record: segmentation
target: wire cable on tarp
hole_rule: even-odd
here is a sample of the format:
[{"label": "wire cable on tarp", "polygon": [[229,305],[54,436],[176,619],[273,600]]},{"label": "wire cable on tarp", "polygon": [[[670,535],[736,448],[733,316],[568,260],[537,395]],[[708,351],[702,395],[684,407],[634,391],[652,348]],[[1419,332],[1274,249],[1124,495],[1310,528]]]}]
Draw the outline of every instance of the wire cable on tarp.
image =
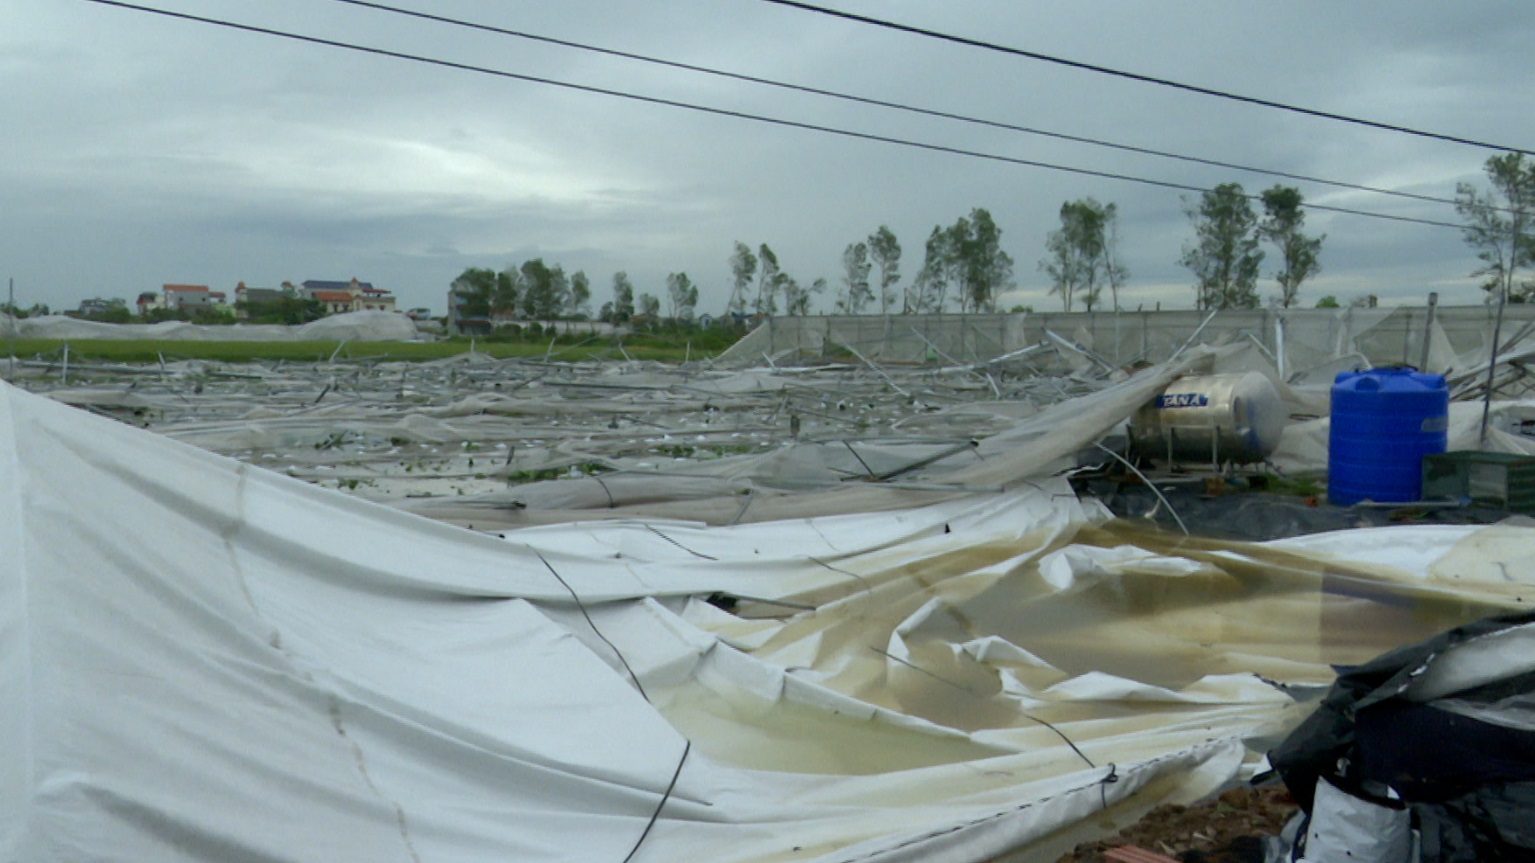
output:
[{"label": "wire cable on tarp", "polygon": [[665,805],[670,798],[680,777],[681,772],[691,750],[691,741],[686,741],[683,752],[671,779],[660,800],[641,834],[633,847],[624,859],[622,863],[630,863],[657,822]]},{"label": "wire cable on tarp", "polygon": [[[542,564],[576,602],[576,606],[580,611],[580,616],[585,617],[586,623],[619,660],[624,670],[629,672],[629,679],[634,680],[634,688],[639,690],[646,703],[654,704],[640,681],[640,677],[629,664],[629,660],[623,657],[623,651],[597,628],[597,623],[586,610],[586,604],[572,586],[563,578],[550,561],[536,548],[528,547],[539,559]],[[662,798],[651,813],[651,818],[627,854],[623,858],[623,863],[629,863],[640,850],[640,846],[645,845],[645,838],[651,836],[651,830],[660,819],[668,801],[677,787],[677,781],[682,775],[682,766],[688,763],[688,755],[692,750],[692,740],[683,739],[682,757],[677,760],[677,768],[672,773],[671,782],[666,783],[666,791],[662,791]]]},{"label": "wire cable on tarp", "polygon": [[579,595],[536,548],[525,546],[537,557],[571,596],[580,612],[595,635],[610,648],[629,675],[636,688],[647,703],[652,703],[638,677],[619,648],[605,636],[589,614],[586,604]]},{"label": "wire cable on tarp", "polygon": [[646,529],[671,544],[699,558],[714,561],[718,559],[711,556],[691,549],[652,526],[646,523]]},{"label": "wire cable on tarp", "polygon": [[1148,478],[1127,459],[1100,443],[1095,443],[1095,446],[1115,459],[1136,475],[1167,509],[1186,537],[1191,534],[1188,528],[1167,499],[1152,481]]},{"label": "wire cable on tarp", "polygon": [[[653,704],[636,674],[619,648],[601,632],[588,612],[585,602],[573,588],[538,550],[528,547],[571,596],[594,634],[610,648],[628,673],[636,688],[647,703]],[[691,749],[691,740],[684,738],[685,746],[669,782],[647,823],[634,845],[624,859],[623,863],[629,863],[635,856],[657,822],[666,804],[672,796]]]}]

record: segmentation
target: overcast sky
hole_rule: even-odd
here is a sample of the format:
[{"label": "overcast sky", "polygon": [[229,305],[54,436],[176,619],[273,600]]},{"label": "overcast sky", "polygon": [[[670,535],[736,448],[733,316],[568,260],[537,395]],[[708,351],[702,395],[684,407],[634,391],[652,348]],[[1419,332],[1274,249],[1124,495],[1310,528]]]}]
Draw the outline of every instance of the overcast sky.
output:
[{"label": "overcast sky", "polygon": [[[1192,307],[1192,276],[1175,262],[1193,233],[1183,209],[1193,193],[780,126],[250,33],[77,0],[5,0],[0,9],[0,275],[14,278],[18,304],[73,308],[83,297],[132,297],[168,283],[275,286],[286,280],[359,278],[395,292],[402,306],[444,311],[446,286],[466,267],[502,268],[535,257],[590,276],[599,306],[617,269],[659,297],[668,272],[684,271],[701,286],[700,312],[725,305],[733,243],[768,244],[795,279],[840,285],[842,249],[887,224],[901,241],[907,279],[919,268],[926,235],[979,207],[991,211],[1015,264],[1016,287],[1000,304],[1059,309],[1038,264],[1062,201],[1088,197],[1118,204],[1126,306]],[[1458,181],[1484,186],[1487,150],[1256,107],[855,23],[756,0],[393,0],[392,5],[595,46],[1065,134],[1348,183],[1451,199]],[[1021,3],[1016,0],[825,0],[822,5],[1054,56],[1300,106],[1508,146],[1535,150],[1535,5],[1519,2],[1155,2]],[[535,77],[910,141],[1204,188],[1235,180],[1253,194],[1278,182],[1299,186],[1309,202],[1456,224],[1453,207],[1182,162],[842,102],[321,0],[142,0],[142,5]],[[1311,211],[1307,229],[1325,235],[1322,275],[1302,288],[1302,302],[1375,293],[1387,304],[1420,302],[1433,290],[1447,303],[1479,303],[1474,255],[1454,229]],[[1275,294],[1271,252],[1260,290]]]}]

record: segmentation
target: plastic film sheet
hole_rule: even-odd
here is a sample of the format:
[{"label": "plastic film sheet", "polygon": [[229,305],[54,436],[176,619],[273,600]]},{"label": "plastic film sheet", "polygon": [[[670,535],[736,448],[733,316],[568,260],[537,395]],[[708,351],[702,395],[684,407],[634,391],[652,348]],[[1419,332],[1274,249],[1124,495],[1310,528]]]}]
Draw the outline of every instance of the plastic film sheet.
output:
[{"label": "plastic film sheet", "polygon": [[1179,539],[1112,521],[1056,479],[893,510],[709,528],[698,522],[642,520],[554,525],[485,536],[336,493],[3,387],[0,391],[0,709],[0,854],[15,860],[357,860],[608,859],[665,860],[988,860],[1008,854],[1040,857],[1134,819],[1157,802],[1194,800],[1228,783],[1308,710],[1298,697],[1330,680],[1330,669],[1493,610],[1521,607],[1533,576],[1506,524],[1495,542],[1439,532],[1416,541],[1429,566],[1406,568],[1391,553],[1414,527],[1323,545],[1243,545]]}]

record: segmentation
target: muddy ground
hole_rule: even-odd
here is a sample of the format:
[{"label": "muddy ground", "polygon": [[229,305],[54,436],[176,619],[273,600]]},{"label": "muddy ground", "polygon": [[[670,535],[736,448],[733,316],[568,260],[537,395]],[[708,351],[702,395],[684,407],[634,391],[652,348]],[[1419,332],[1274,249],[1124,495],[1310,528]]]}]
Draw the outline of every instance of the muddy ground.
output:
[{"label": "muddy ground", "polygon": [[1258,788],[1239,788],[1230,790],[1213,799],[1189,806],[1170,805],[1158,807],[1137,823],[1121,831],[1119,836],[1080,845],[1072,853],[1059,858],[1058,863],[1105,863],[1104,852],[1117,846],[1129,844],[1191,863],[1262,863],[1261,836],[1277,836],[1297,810],[1294,800],[1281,784]]}]

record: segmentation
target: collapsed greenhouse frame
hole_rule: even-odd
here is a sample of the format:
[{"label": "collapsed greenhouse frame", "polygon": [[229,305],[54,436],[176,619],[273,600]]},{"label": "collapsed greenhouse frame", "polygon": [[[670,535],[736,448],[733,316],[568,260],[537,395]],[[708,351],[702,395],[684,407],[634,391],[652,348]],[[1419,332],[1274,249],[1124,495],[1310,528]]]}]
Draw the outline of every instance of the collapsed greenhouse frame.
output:
[{"label": "collapsed greenhouse frame", "polygon": [[[650,859],[977,860],[1048,853],[1163,801],[1191,800],[1250,773],[1339,662],[1356,662],[1437,626],[1523,606],[1529,529],[1515,524],[1350,531],[1267,546],[1186,539],[1114,521],[1057,477],[1165,383],[1187,370],[1277,370],[1260,338],[1222,334],[1213,321],[1142,371],[1125,370],[1086,326],[979,360],[932,336],[919,361],[900,362],[856,339],[813,360],[775,348],[771,366],[747,369],[489,360],[473,356],[438,363],[336,362],[305,367],[174,362],[151,369],[88,369],[63,388],[54,369],[28,365],[16,383],[118,420],[87,419],[7,388],[5,444],[8,608],[6,686],[34,708],[4,724],[32,757],[6,781],[3,838],[13,857],[139,859],[176,847],[186,859],[305,859],[328,830],[357,840],[323,846],[339,859],[471,859],[513,846],[542,859]],[[279,818],[282,801],[260,799],[260,777],[326,789],[293,829],[262,836],[209,802],[241,800],[256,822]],[[281,748],[290,724],[314,763],[250,754],[242,738]],[[590,788],[603,807],[539,808],[548,788]],[[1325,414],[1325,403],[1292,372],[1286,401],[1298,416]],[[1493,443],[1519,450],[1518,403],[1500,405]],[[1276,458],[1304,471],[1315,441],[1304,424]],[[1352,354],[1382,340],[1381,316],[1347,340]],[[275,715],[242,716],[252,697],[286,703]],[[558,693],[591,714],[579,724],[547,699]],[[152,710],[135,675],[148,673],[165,704]],[[1446,335],[1446,349],[1473,370],[1474,350]],[[96,688],[77,693],[58,686],[86,673]],[[516,837],[493,825],[515,811]],[[1521,358],[1519,325],[1504,362]]]}]

